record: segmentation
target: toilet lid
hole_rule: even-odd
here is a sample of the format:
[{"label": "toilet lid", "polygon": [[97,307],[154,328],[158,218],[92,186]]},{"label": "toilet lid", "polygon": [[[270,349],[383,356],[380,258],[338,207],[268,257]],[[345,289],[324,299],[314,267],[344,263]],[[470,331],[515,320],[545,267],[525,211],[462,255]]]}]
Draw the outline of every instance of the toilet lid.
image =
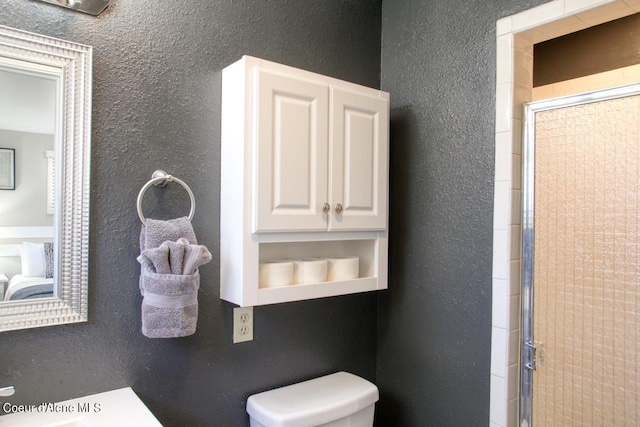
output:
[{"label": "toilet lid", "polygon": [[260,423],[272,427],[293,427],[303,425],[321,425],[354,414],[378,401],[379,396],[377,387],[367,380],[346,372],[340,372],[330,375],[249,396],[247,403],[247,411],[251,417]]}]

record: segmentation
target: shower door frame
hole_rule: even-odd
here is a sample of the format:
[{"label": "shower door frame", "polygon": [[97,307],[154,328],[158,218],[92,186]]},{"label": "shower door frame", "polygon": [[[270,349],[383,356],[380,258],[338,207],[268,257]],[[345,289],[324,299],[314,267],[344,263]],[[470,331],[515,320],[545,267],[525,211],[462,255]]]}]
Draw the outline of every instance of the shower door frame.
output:
[{"label": "shower door frame", "polygon": [[533,374],[535,370],[535,355],[533,321],[534,309],[533,305],[534,277],[533,273],[535,240],[534,229],[535,200],[535,116],[538,112],[627,97],[636,95],[640,95],[640,83],[622,86],[526,103],[524,109],[523,161],[522,184],[522,230],[521,309],[520,368],[519,423],[520,427],[532,427],[533,383]]}]

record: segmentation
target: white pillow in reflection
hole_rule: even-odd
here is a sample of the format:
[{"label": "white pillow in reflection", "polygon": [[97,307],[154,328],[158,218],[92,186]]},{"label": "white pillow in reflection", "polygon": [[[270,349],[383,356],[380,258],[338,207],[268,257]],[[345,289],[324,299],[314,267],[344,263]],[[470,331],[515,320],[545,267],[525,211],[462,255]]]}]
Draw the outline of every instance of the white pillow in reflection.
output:
[{"label": "white pillow in reflection", "polygon": [[22,275],[26,277],[45,277],[46,271],[46,266],[44,244],[40,243],[23,242],[23,245],[19,246],[19,250],[21,258]]}]

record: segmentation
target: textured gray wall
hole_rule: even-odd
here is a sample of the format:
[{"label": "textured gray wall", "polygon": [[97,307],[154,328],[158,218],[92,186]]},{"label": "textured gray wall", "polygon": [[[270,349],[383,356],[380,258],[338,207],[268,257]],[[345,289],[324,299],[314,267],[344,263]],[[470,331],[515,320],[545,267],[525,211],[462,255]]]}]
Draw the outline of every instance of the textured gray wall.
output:
[{"label": "textured gray wall", "polygon": [[381,400],[378,409],[379,426],[486,426],[489,422],[490,335],[491,329],[491,291],[495,92],[495,24],[498,19],[543,3],[537,0],[494,0],[489,2],[476,0],[384,0],[383,5],[381,86],[391,93],[390,284],[389,292],[379,295],[377,383],[381,390]]},{"label": "textured gray wall", "polygon": [[[220,109],[221,69],[246,53],[366,85],[379,86],[381,1],[349,0],[256,2],[252,0],[179,2],[151,0],[113,0],[111,8],[97,18],[31,0],[0,0],[0,24],[94,46],[89,323],[0,333],[0,386],[15,384],[17,392],[10,402],[39,404],[131,385],[164,425],[242,426],[248,421],[244,408],[246,398],[255,392],[343,369],[375,381],[376,297],[374,293],[263,307],[255,309],[255,341],[243,344],[231,344],[232,305],[219,300],[219,233]],[[150,340],[140,334],[140,298],[137,285],[139,266],[136,260],[140,224],[134,207],[138,191],[156,168],[163,168],[187,182],[195,193],[197,209],[193,224],[200,241],[214,253],[214,261],[201,269],[200,314],[196,335],[184,339]],[[186,194],[175,188],[148,192],[145,198],[147,216],[168,218],[188,212]]]}]

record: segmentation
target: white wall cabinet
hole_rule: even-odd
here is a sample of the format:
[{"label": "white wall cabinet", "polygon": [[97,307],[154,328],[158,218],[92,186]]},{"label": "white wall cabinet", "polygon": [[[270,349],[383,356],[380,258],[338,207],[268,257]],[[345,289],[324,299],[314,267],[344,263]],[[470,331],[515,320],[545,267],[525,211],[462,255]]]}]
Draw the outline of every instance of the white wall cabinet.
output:
[{"label": "white wall cabinet", "polygon": [[[246,56],[223,70],[221,166],[221,298],[242,306],[261,305],[387,288],[387,224],[389,95],[384,92],[256,58]],[[277,258],[326,257],[354,254],[360,258],[360,279],[260,289],[258,285],[258,266],[261,261]]]}]

